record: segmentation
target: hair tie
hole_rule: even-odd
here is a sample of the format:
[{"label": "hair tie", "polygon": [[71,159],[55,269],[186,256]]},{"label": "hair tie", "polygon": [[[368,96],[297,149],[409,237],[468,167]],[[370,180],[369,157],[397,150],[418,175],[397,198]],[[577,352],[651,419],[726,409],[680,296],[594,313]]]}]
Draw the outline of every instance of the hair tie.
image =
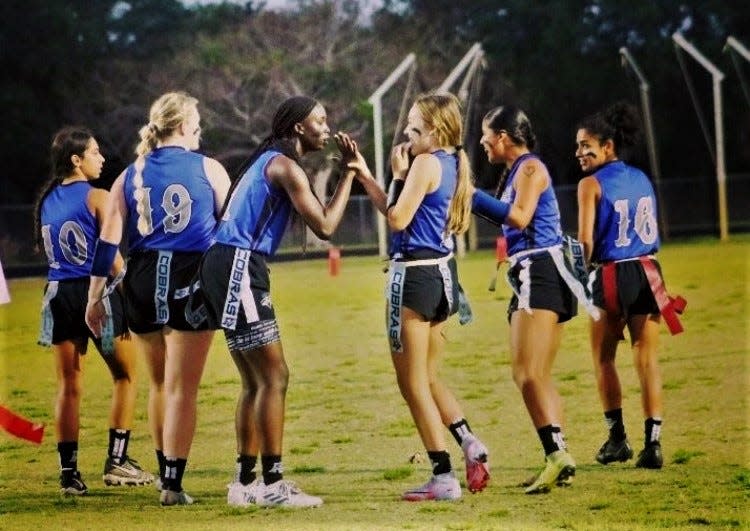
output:
[{"label": "hair tie", "polygon": [[463,145],[459,144],[460,145],[456,145],[455,148],[456,151],[460,151],[464,149]]}]

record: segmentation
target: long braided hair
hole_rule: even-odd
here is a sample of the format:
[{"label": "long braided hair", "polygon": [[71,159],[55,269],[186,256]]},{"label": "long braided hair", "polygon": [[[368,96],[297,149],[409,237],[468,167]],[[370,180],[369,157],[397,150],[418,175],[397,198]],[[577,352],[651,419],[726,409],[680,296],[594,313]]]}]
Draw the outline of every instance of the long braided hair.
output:
[{"label": "long braided hair", "polygon": [[294,126],[305,119],[319,103],[316,99],[301,95],[288,98],[278,108],[273,118],[271,132],[256,148],[236,173],[234,177],[218,219],[222,219],[234,191],[244,173],[263,153],[269,150],[276,150],[300,164],[300,159],[296,150]]},{"label": "long braided hair", "polygon": [[[134,195],[138,205],[139,213],[142,208],[142,202],[145,192],[143,184],[143,170],[145,166],[146,156],[158,146],[159,142],[169,137],[197,111],[198,100],[184,92],[178,91],[162,94],[151,106],[149,112],[149,122],[139,130],[140,141],[135,150],[137,158],[134,164],[135,173],[133,179],[133,183],[135,188]],[[138,228],[143,235],[149,231],[145,217],[139,215],[138,222]]]},{"label": "long braided hair", "polygon": [[36,251],[40,252],[43,248],[43,240],[41,232],[41,209],[45,199],[51,193],[53,189],[74,172],[75,167],[71,159],[73,155],[83,156],[90,141],[94,138],[92,133],[89,129],[79,126],[65,126],[56,132],[53,138],[50,149],[50,176],[40,189],[34,204],[33,213],[34,224],[33,229],[33,239]]}]

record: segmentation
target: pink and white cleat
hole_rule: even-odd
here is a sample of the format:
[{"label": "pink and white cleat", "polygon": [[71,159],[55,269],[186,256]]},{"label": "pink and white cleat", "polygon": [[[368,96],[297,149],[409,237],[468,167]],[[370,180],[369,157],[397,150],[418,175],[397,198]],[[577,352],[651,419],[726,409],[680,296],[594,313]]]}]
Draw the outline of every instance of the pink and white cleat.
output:
[{"label": "pink and white cleat", "polygon": [[423,485],[409,490],[402,495],[402,499],[406,501],[451,500],[459,499],[462,496],[460,483],[451,471],[445,474],[433,475],[429,481]]},{"label": "pink and white cleat", "polygon": [[490,477],[488,459],[488,451],[486,447],[480,440],[475,437],[466,437],[462,444],[466,466],[466,477],[467,487],[471,493],[481,492],[488,484]]}]

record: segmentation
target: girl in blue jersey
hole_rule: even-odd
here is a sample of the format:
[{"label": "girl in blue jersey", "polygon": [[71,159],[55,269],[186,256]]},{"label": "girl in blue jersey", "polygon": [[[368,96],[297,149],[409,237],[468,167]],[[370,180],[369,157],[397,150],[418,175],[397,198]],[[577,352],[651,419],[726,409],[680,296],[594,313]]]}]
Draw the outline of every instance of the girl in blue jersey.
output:
[{"label": "girl in blue jersey", "polygon": [[[341,220],[351,191],[353,172],[345,172],[328,204],[322,204],[312,191],[309,180],[301,165],[301,156],[324,148],[330,139],[326,110],[316,100],[302,95],[285,100],[274,114],[271,134],[258,146],[233,184],[212,245],[205,255],[201,268],[200,280],[206,299],[210,324],[214,328],[222,328],[233,360],[240,374],[242,385],[236,409],[237,460],[235,481],[229,485],[228,504],[238,506],[248,505],[306,507],[322,505],[322,499],[307,494],[283,477],[282,450],[286,393],[289,376],[270,293],[270,281],[266,258],[274,254],[284,234],[292,211],[296,211],[318,237],[329,239]],[[254,470],[259,452],[261,457],[262,476],[257,477]],[[352,152],[342,148],[345,163],[353,157]]]},{"label": "girl in blue jersey", "polygon": [[[590,275],[595,304],[605,312],[606,319],[591,322],[591,344],[598,389],[610,435],[595,457],[602,464],[631,459],[633,452],[626,436],[622,412],[622,391],[615,364],[616,350],[626,324],[629,330],[636,368],[640,383],[643,413],[645,418],[645,446],[636,463],[638,467],[661,468],[663,461],[660,443],[662,407],[662,381],[657,355],[658,330],[660,319],[660,307],[655,297],[660,288],[663,296],[663,282],[659,266],[654,256],[659,247],[656,197],[650,181],[644,173],[620,160],[621,154],[635,144],[639,130],[638,114],[634,107],[620,102],[603,112],[584,119],[579,126],[576,136],[576,156],[586,175],[578,184],[579,223],[578,236],[583,245],[586,261],[596,266]],[[666,307],[665,320],[673,316],[678,327],[671,305]]]},{"label": "girl in blue jersey", "polygon": [[211,242],[218,215],[230,184],[228,175],[219,162],[194,152],[199,146],[201,128],[196,99],[184,93],[172,92],[160,96],[150,107],[149,123],[140,130],[141,141],[136,150],[138,158],[114,181],[103,227],[94,257],[87,315],[87,322],[95,334],[99,335],[105,310],[99,302],[105,287],[104,271],[111,259],[113,247],[119,243],[125,228],[129,248],[127,272],[123,283],[128,322],[136,347],[145,354],[149,366],[151,381],[148,407],[149,421],[159,463],[161,487],[161,505],[180,505],[194,502],[182,489],[182,480],[195,430],[197,392],[213,333],[208,327],[202,306],[193,312],[187,303],[202,255]]},{"label": "girl in blue jersey", "polygon": [[[47,256],[49,267],[43,305],[43,320],[39,344],[52,345],[55,357],[58,386],[55,408],[55,426],[61,471],[61,492],[70,495],[83,495],[88,491],[77,467],[81,391],[83,384],[83,366],[89,337],[93,337],[85,324],[85,310],[94,246],[99,233],[108,192],[91,186],[90,182],[99,178],[104,161],[97,142],[89,130],[78,127],[66,127],[56,133],[51,146],[52,177],[44,186],[35,205],[35,239]],[[132,343],[126,335],[127,330],[120,293],[115,291],[107,299],[112,314],[111,345],[94,338],[94,343],[108,367],[115,383],[109,419],[109,452],[105,462],[103,479],[107,485],[143,485],[153,482],[153,476],[142,470],[136,462],[128,457],[127,450],[134,412],[136,393],[135,373],[136,359]],[[111,272],[116,273],[123,267],[122,259],[118,254]]]},{"label": "girl in blue jersey", "polygon": [[[488,450],[472,432],[457,399],[438,375],[439,361],[445,350],[445,326],[447,318],[458,311],[460,294],[454,250],[454,235],[464,233],[469,227],[471,202],[470,188],[471,174],[468,158],[462,146],[462,120],[458,100],[452,94],[426,94],[418,97],[409,112],[405,131],[408,141],[395,147],[390,158],[394,177],[387,196],[377,184],[360,155],[356,164],[360,180],[379,211],[385,215],[391,230],[389,280],[386,288],[387,306],[387,332],[399,389],[409,408],[432,465],[433,473],[428,483],[404,492],[402,499],[410,501],[457,499],[461,497],[461,487],[454,474],[444,435],[444,426],[448,428],[465,454],[467,486],[472,493],[483,490],[489,481]],[[409,154],[415,156],[413,163],[409,168]]]},{"label": "girl in blue jersey", "polygon": [[559,347],[564,322],[577,314],[577,295],[596,316],[595,308],[587,302],[583,287],[567,269],[561,248],[562,234],[558,205],[549,172],[543,162],[532,151],[536,141],[529,118],[521,109],[502,105],[490,111],[483,119],[481,143],[491,163],[505,164],[506,168],[498,186],[498,200],[479,190],[474,191],[472,211],[500,224],[507,242],[510,266],[508,277],[513,293],[509,308],[511,361],[514,381],[519,389],[544,450],[546,465],[540,474],[523,483],[528,494],[547,492],[554,486],[570,484],[575,472],[575,463],[567,449],[562,431],[563,411],[561,399],[552,379],[551,369]]}]

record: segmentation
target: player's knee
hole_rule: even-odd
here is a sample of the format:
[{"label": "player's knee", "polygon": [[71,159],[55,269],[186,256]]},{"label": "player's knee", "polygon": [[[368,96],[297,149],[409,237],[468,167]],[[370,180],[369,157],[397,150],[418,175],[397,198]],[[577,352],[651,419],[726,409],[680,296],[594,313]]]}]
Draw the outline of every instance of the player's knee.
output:
[{"label": "player's knee", "polygon": [[284,364],[277,364],[270,370],[265,371],[261,377],[260,386],[279,392],[285,392],[288,386],[289,376],[288,367]]}]

